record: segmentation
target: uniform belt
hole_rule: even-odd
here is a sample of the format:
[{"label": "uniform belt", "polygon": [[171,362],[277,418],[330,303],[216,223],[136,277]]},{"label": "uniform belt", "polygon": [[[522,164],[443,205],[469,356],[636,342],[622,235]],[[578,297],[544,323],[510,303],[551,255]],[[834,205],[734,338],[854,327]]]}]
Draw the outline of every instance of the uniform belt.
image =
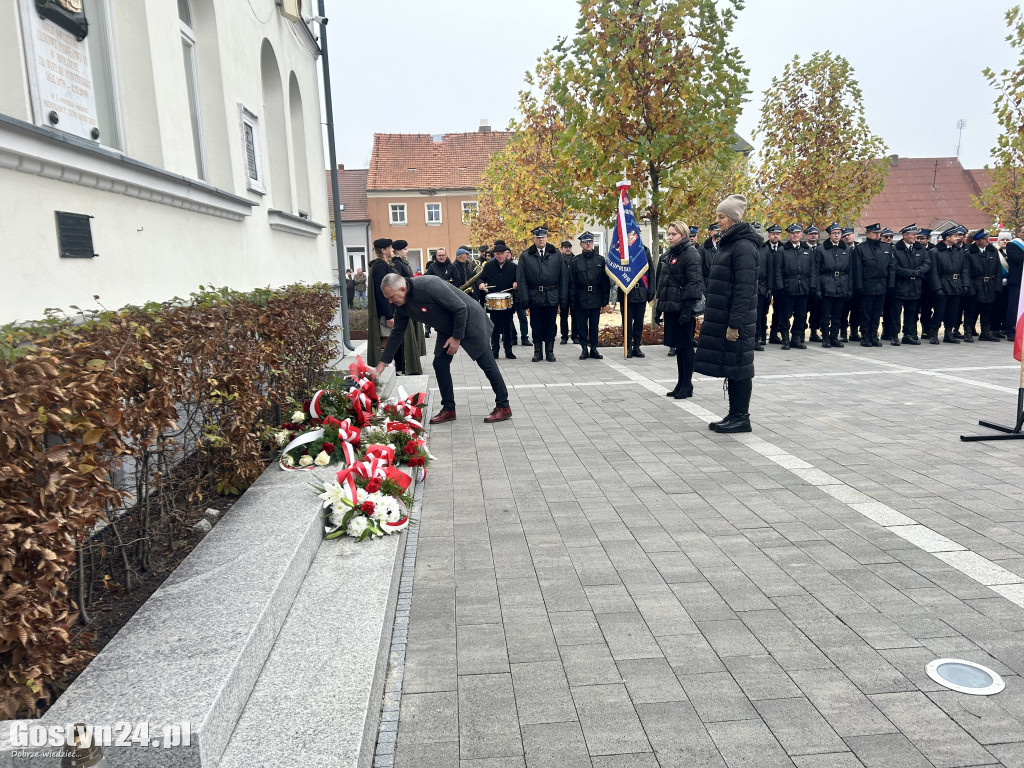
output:
[{"label": "uniform belt", "polygon": [[959,279],[959,274],[958,273],[956,274],[952,274],[950,279],[957,280]]},{"label": "uniform belt", "polygon": [[991,277],[989,276],[985,276],[983,279],[984,282],[989,282],[991,279]]},{"label": "uniform belt", "polygon": [[536,288],[539,292],[543,292],[547,290],[554,290],[560,287],[557,285],[551,285],[547,286],[541,285]]},{"label": "uniform belt", "polygon": [[[593,286],[589,285],[587,287],[587,292],[593,292]],[[987,277],[986,280],[988,279]]]},{"label": "uniform belt", "polygon": [[835,278],[841,277],[839,276],[844,273],[837,271],[833,273]]},{"label": "uniform belt", "polygon": [[911,280],[916,280],[916,275],[913,275],[908,278]]}]

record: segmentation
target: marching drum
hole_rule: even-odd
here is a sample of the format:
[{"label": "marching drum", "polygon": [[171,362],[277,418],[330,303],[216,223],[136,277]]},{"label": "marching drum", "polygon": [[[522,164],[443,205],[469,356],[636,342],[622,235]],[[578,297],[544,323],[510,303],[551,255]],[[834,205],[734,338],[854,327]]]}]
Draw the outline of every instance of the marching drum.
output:
[{"label": "marching drum", "polygon": [[486,298],[487,309],[490,311],[498,311],[511,309],[512,305],[512,297],[510,293],[504,292],[495,292],[487,295]]}]

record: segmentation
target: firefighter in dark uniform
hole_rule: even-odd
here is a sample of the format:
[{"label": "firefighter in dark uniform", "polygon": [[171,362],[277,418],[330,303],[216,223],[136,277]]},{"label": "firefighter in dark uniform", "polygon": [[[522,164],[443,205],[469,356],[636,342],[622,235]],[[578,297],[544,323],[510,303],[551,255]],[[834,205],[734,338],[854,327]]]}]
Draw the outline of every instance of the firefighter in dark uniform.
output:
[{"label": "firefighter in dark uniform", "polygon": [[977,337],[981,341],[1000,341],[992,332],[993,323],[999,323],[994,318],[994,309],[999,291],[1002,289],[1002,270],[998,250],[990,243],[986,230],[981,230],[972,237],[973,244],[967,249],[974,292],[965,310],[965,341],[971,339],[975,329],[975,325],[979,317],[981,322],[981,334]]},{"label": "firefighter in dark uniform", "polygon": [[611,289],[610,280],[605,269],[605,260],[594,247],[594,235],[587,231],[578,236],[582,251],[571,263],[569,281],[570,301],[574,311],[579,343],[581,347],[580,360],[591,358],[602,360],[603,356],[597,351],[598,341],[600,309],[608,304]]},{"label": "firefighter in dark uniform", "polygon": [[[841,342],[852,341],[859,341],[858,325],[860,314],[860,294],[854,284],[853,294],[846,303],[842,318],[839,338]],[[855,258],[856,243],[855,230],[851,228],[843,228],[840,240],[847,246],[852,258]]]},{"label": "firefighter in dark uniform", "polygon": [[917,331],[918,308],[924,284],[926,283],[930,269],[930,257],[927,249],[916,241],[917,228],[915,223],[901,229],[899,233],[902,239],[893,246],[893,288],[890,294],[890,307],[886,325],[889,331],[890,342],[894,347],[902,344],[919,345],[920,341]]},{"label": "firefighter in dark uniform", "polygon": [[[895,281],[890,277],[889,285],[883,301],[882,321],[881,322],[882,328],[881,341],[889,341],[891,338],[889,323],[892,313],[893,298]],[[887,227],[882,230],[879,239],[883,250],[888,252],[891,260],[894,256],[893,250],[894,246],[893,241],[896,233],[891,229]],[[899,341],[899,329],[897,329],[897,346]]]},{"label": "firefighter in dark uniform", "polygon": [[829,236],[825,242],[817,247],[815,254],[821,298],[821,343],[823,348],[841,348],[845,345],[839,338],[845,305],[852,294],[853,281],[852,276],[852,254],[841,238],[842,229],[838,223],[832,223],[826,230]]},{"label": "firefighter in dark uniform", "polygon": [[[919,303],[920,339],[927,339],[931,323],[933,300],[930,278],[926,274],[921,287],[921,297]],[[915,239],[917,244],[924,248],[930,264],[934,261],[934,246],[931,242],[931,229],[919,229]]]},{"label": "firefighter in dark uniform", "polygon": [[[822,340],[819,336],[819,330],[821,326],[821,300],[817,297],[816,292],[812,291],[808,298],[808,311],[809,315],[808,326],[810,330],[809,341],[818,342]],[[815,258],[820,244],[820,230],[812,224],[804,232],[804,242]]]},{"label": "firefighter in dark uniform", "polygon": [[547,242],[547,227],[540,226],[532,230],[534,244],[520,254],[517,270],[518,299],[529,307],[534,350],[533,362],[539,362],[546,357],[548,362],[555,362],[554,344],[557,333],[556,321],[559,307],[568,301],[568,275],[563,257],[555,247]]},{"label": "firefighter in dark uniform", "polygon": [[[795,223],[786,228],[789,238],[775,259],[774,288],[777,302],[781,298],[781,310],[778,314],[783,351],[792,348],[807,349],[802,338],[807,322],[807,303],[809,295],[818,290],[817,264],[811,250],[801,240],[804,228],[799,224]],[[790,333],[790,321],[792,317],[792,333]]]},{"label": "firefighter in dark uniform", "polygon": [[884,303],[884,299],[893,274],[892,265],[892,254],[888,248],[884,248],[880,240],[882,226],[876,222],[866,228],[867,240],[857,245],[854,255],[854,289],[860,293],[861,300],[860,315],[860,343],[862,347],[883,346],[878,336],[878,328]]},{"label": "firefighter in dark uniform", "polygon": [[941,323],[945,330],[942,342],[960,344],[953,333],[959,321],[961,297],[969,290],[974,291],[970,273],[970,265],[965,252],[958,247],[960,228],[956,226],[943,232],[934,252],[932,266],[929,276],[934,298],[934,313],[929,334],[930,344],[939,344],[938,328]]},{"label": "firefighter in dark uniform", "polygon": [[[570,338],[576,344],[578,340],[578,324],[572,304],[559,306],[561,344],[567,344]],[[560,249],[567,271],[571,274],[573,262],[575,258],[572,249],[572,242],[565,240],[561,242]]]},{"label": "firefighter in dark uniform", "polygon": [[[494,244],[494,257],[484,265],[480,275],[480,282],[477,287],[482,295],[500,292],[510,293],[515,301],[517,285],[516,279],[517,267],[511,260],[511,252],[503,240],[496,240]],[[496,360],[498,356],[499,342],[503,342],[506,359],[517,359],[512,350],[514,344],[512,336],[513,332],[513,315],[515,311],[514,306],[507,309],[490,311],[491,320],[494,326],[491,337],[491,349]]]},{"label": "firefighter in dark uniform", "polygon": [[757,279],[758,279],[758,311],[755,342],[755,351],[763,351],[767,340],[767,317],[774,290],[775,260],[778,252],[782,246],[780,242],[782,228],[776,224],[772,224],[765,230],[768,237],[766,242],[762,245],[759,251]]}]

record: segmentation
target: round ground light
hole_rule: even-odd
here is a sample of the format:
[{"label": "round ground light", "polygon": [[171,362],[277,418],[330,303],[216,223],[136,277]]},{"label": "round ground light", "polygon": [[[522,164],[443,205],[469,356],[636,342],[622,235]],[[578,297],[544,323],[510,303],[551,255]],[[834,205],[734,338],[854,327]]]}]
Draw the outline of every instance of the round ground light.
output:
[{"label": "round ground light", "polygon": [[931,679],[943,686],[962,693],[974,695],[990,695],[998,693],[1005,688],[1005,683],[996,672],[980,664],[959,659],[946,658],[933,661],[926,666],[927,673]]}]

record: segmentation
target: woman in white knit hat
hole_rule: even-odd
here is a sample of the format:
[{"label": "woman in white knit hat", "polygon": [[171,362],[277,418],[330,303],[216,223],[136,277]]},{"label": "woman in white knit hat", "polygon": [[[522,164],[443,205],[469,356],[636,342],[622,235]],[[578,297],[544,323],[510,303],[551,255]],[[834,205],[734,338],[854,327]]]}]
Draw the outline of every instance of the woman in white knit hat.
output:
[{"label": "woman in white knit hat", "polygon": [[733,194],[722,201],[717,208],[716,219],[722,231],[718,249],[712,257],[706,288],[707,303],[694,368],[697,373],[726,379],[730,411],[725,419],[709,424],[709,428],[720,433],[750,432],[749,407],[752,390],[757,307],[757,259],[761,240],[750,225],[742,221],[747,202],[743,195]]}]

